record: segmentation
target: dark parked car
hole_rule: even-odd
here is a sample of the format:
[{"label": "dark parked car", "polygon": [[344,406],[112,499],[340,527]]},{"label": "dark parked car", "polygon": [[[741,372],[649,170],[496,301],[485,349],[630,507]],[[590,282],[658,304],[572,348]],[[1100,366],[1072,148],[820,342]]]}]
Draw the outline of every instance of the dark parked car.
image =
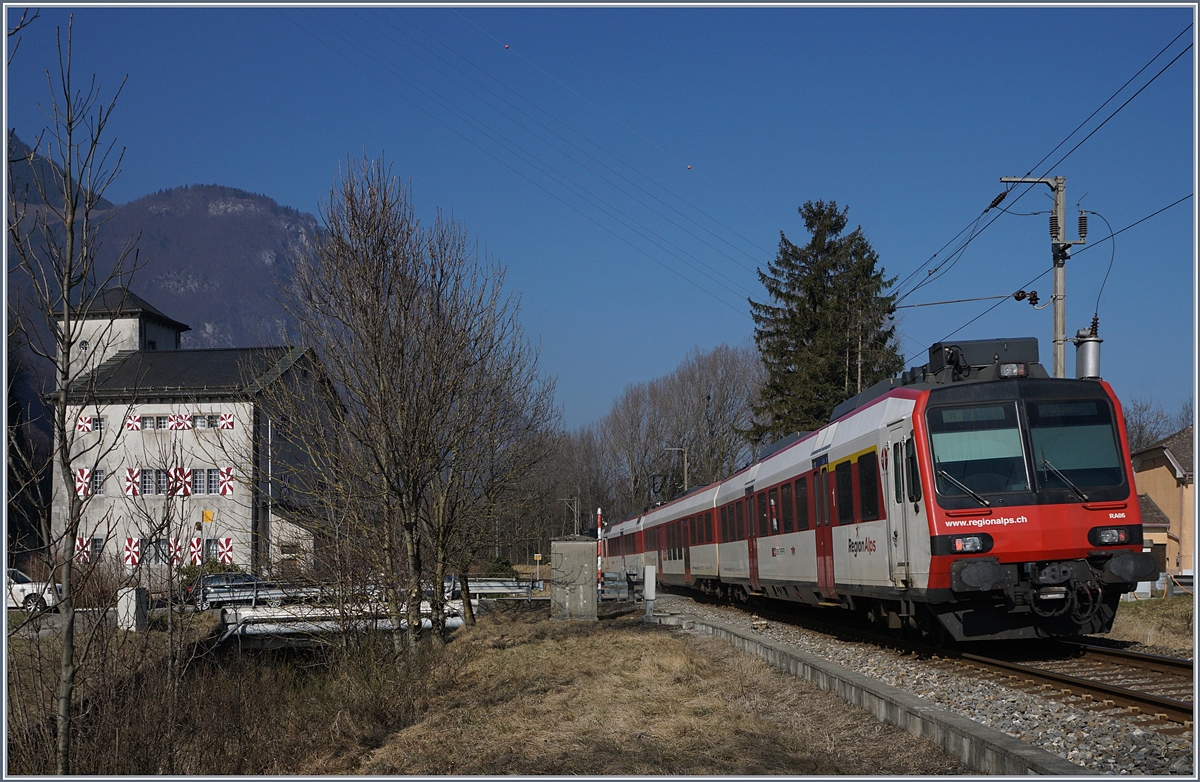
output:
[{"label": "dark parked car", "polygon": [[282,605],[284,593],[274,584],[247,573],[217,573],[202,575],[184,588],[181,596],[185,603],[194,603],[200,611],[232,604],[264,603],[274,608]]}]

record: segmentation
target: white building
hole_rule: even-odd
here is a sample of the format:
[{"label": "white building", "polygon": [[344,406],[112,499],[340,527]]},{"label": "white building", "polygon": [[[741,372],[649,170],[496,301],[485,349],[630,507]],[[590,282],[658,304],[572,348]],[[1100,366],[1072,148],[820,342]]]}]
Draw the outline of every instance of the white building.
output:
[{"label": "white building", "polygon": [[124,289],[106,290],[74,330],[86,370],[68,390],[71,409],[68,425],[74,484],[67,487],[55,472],[52,525],[57,540],[65,527],[68,491],[84,498],[83,519],[73,552],[78,562],[109,562],[126,569],[152,573],[170,566],[215,559],[255,572],[269,572],[277,559],[311,564],[313,535],[281,518],[274,508],[279,494],[276,474],[280,461],[295,465],[295,457],[278,446],[278,415],[272,420],[268,391],[299,367],[307,381],[309,363],[304,348],[287,347],[180,350],[180,333],[189,329]]}]

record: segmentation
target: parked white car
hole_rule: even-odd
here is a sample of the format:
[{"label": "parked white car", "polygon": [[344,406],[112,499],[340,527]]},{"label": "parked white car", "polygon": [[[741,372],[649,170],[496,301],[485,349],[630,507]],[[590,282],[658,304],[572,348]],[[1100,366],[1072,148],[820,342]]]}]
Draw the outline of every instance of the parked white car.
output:
[{"label": "parked white car", "polygon": [[22,609],[31,614],[41,612],[58,603],[61,585],[35,581],[21,571],[13,568],[8,568],[7,575],[6,608]]}]

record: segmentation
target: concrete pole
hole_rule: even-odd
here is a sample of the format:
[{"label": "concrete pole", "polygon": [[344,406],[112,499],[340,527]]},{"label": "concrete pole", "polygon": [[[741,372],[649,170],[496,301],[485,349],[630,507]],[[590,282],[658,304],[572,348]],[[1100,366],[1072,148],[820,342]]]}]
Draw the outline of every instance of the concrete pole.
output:
[{"label": "concrete pole", "polygon": [[1051,230],[1053,269],[1053,292],[1052,296],[1053,310],[1053,378],[1066,378],[1065,361],[1066,332],[1065,321],[1065,265],[1071,245],[1085,243],[1083,239],[1076,241],[1066,241],[1065,210],[1065,177],[1059,176],[1051,178],[1013,177],[1001,177],[999,181],[1010,183],[1036,183],[1045,184],[1052,189],[1054,201]]}]

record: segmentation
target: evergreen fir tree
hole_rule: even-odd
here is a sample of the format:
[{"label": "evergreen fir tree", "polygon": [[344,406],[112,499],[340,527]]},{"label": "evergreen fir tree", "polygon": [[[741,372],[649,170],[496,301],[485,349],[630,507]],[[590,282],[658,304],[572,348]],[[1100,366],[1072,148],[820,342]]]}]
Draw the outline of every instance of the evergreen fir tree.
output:
[{"label": "evergreen fir tree", "polygon": [[895,295],[884,295],[896,279],[885,279],[876,254],[859,227],[845,236],[847,208],[839,210],[836,202],[808,201],[798,210],[812,239],[802,248],[790,242],[782,232],[777,258],[758,274],[771,303],[749,300],[756,326],[755,339],[768,376],[754,410],[758,423],[752,434],[780,437],[793,432],[814,430],[826,423],[836,404],[903,369],[903,359],[894,340],[895,328],[889,318]]}]

